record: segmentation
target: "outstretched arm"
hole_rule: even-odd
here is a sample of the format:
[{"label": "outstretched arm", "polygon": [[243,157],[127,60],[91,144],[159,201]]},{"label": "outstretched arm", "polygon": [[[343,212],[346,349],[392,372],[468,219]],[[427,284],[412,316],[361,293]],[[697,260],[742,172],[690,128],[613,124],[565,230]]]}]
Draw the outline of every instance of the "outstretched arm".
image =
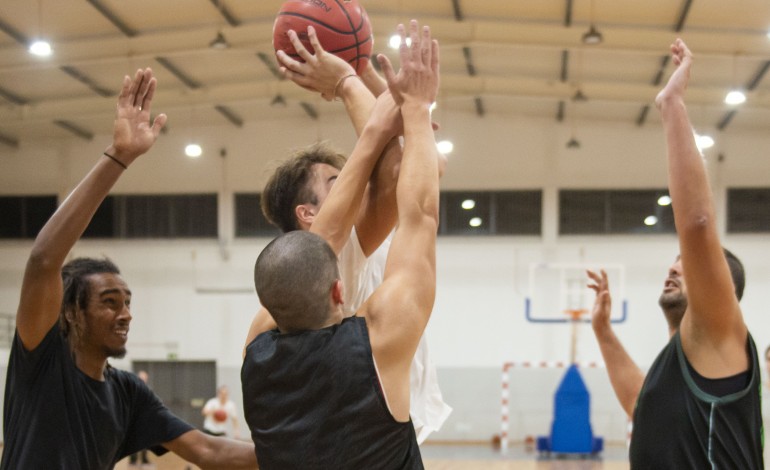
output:
[{"label": "outstretched arm", "polygon": [[596,292],[596,297],[592,312],[592,327],[601,351],[613,389],[621,405],[629,417],[633,416],[633,411],[644,381],[645,375],[633,361],[613,331],[610,323],[611,301],[606,272],[602,269],[600,275],[587,269],[587,273],[592,282],[587,285]]},{"label": "outstretched arm", "polygon": [[[305,48],[295,32],[291,30],[287,33],[293,46],[304,62],[294,60],[282,51],[277,51],[277,57],[281,65],[281,70],[285,76],[300,86],[320,93],[323,98],[327,100],[338,98],[342,100],[358,138],[363,137],[365,127],[375,107],[375,98],[349,64],[335,55],[324,50],[317,37],[315,30],[311,25],[308,29],[308,38],[314,50],[312,54]],[[353,194],[359,209],[354,218],[340,234],[346,241],[351,229],[355,225],[357,234],[363,253],[367,256],[376,250],[392,230],[396,221],[395,183],[402,150],[394,137],[377,156],[379,160],[367,180],[372,182],[359,194]],[[334,249],[336,240],[327,239]]]},{"label": "outstretched arm", "polygon": [[[386,56],[378,56],[393,97],[401,106],[401,113],[404,121],[405,145],[397,187],[398,213],[398,226],[387,258],[383,283],[358,312],[367,318],[372,348],[391,411],[396,419],[406,421],[409,416],[409,366],[420,338],[429,319],[435,298],[435,246],[438,223],[438,169],[429,110],[430,105],[435,99],[439,82],[439,56],[438,43],[431,39],[430,30],[424,26],[421,32],[413,19],[410,25],[411,47],[402,42],[400,52],[401,68],[396,76]],[[399,33],[405,40],[405,27],[399,24]]]},{"label": "outstretched arm", "polygon": [[656,99],[656,104],[661,114],[667,147],[669,186],[679,241],[683,273],[687,286],[688,307],[680,328],[684,351],[696,370],[708,377],[719,377],[745,370],[749,366],[745,350],[747,329],[744,323],[729,270],[717,232],[714,204],[703,159],[696,145],[684,101],[684,97],[693,60],[692,54],[680,38],[670,47],[676,69]]},{"label": "outstretched arm", "polygon": [[113,133],[113,142],[92,169],[65,200],[44,226],[35,240],[25,270],[17,316],[17,332],[25,348],[34,350],[57,320],[61,306],[63,291],[61,272],[66,256],[85,230],[97,209],[124,170],[138,157],[150,149],[166,120],[164,113],[159,115],[150,123],[151,103],[157,83],[150,68],[137,71],[133,79],[125,75],[118,101]]},{"label": "outstretched arm", "polygon": [[205,470],[230,470],[253,469],[258,468],[254,446],[253,442],[248,442],[220,437],[211,436],[197,430],[191,430],[173,440],[162,444],[165,448],[181,457],[185,460],[191,462]]}]

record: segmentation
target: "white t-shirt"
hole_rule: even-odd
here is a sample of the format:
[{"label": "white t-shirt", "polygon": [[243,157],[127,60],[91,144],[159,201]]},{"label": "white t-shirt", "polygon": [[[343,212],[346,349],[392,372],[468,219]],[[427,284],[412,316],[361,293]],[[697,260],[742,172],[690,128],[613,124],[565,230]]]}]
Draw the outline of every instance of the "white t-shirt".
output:
[{"label": "white t-shirt", "polygon": [[[430,361],[426,339],[424,334],[421,338],[410,368],[410,415],[416,430],[418,443],[422,444],[431,432],[438,431],[453,409],[444,402],[439,386],[435,367]],[[354,228],[349,239],[339,254],[339,266],[343,284],[343,309],[347,315],[353,315],[382,282],[387,256],[390,246],[392,234],[368,258],[364,255]]]},{"label": "white t-shirt", "polygon": [[228,400],[223,405],[217,396],[207,401],[203,409],[204,412],[222,410],[226,412],[227,416],[225,420],[219,422],[214,419],[213,414],[207,414],[203,425],[204,429],[210,432],[218,434],[226,434],[228,422],[232,420],[233,416],[237,418],[237,409],[235,404],[232,400]]}]

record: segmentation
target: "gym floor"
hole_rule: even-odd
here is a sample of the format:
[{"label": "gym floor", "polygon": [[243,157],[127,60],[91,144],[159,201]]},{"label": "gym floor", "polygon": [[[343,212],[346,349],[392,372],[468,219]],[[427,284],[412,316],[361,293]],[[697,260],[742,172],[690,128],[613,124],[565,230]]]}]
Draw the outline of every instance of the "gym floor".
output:
[{"label": "gym floor", "polygon": [[[626,446],[608,446],[602,454],[601,459],[571,459],[567,458],[539,459],[536,453],[526,450],[523,445],[513,445],[505,456],[494,450],[489,446],[461,444],[460,445],[428,444],[421,447],[426,470],[629,470]],[[174,454],[170,454],[157,458],[150,453],[154,466],[145,466],[144,469],[165,470],[196,470],[196,467],[186,463]],[[128,467],[127,459],[116,465],[115,470],[128,470],[141,467]]]}]

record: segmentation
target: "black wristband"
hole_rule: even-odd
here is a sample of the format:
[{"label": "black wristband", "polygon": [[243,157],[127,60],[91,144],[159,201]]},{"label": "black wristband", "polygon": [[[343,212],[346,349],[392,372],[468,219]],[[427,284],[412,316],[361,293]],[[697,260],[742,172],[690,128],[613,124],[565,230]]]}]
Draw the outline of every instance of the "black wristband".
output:
[{"label": "black wristband", "polygon": [[127,170],[127,166],[122,162],[113,156],[105,152],[103,152],[103,155],[109,158],[120,166],[125,170]]}]

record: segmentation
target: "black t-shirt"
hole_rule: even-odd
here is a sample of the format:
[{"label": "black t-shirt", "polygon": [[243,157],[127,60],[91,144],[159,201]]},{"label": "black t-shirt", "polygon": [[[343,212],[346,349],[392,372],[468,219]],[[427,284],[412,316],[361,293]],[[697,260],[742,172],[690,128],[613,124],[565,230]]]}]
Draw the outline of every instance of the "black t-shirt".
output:
[{"label": "black t-shirt", "polygon": [[[6,382],[4,409],[4,446],[0,470],[38,469],[97,470],[112,469],[117,461],[128,455],[175,439],[193,428],[172,414],[149,388],[134,374],[112,368],[106,369],[103,383],[88,377],[75,365],[67,340],[61,336],[59,326],[55,325],[35,350],[26,351],[16,333],[11,349]],[[155,453],[162,453],[166,450],[159,447]]]},{"label": "black t-shirt", "polygon": [[365,319],[351,316],[339,324],[323,329],[283,335],[276,329],[259,335],[248,347],[241,373],[245,416],[250,428],[260,468],[264,470],[361,470],[419,470],[423,466],[412,422],[396,422],[388,410],[375,368]]},{"label": "black t-shirt", "polygon": [[763,444],[759,369],[756,348],[751,337],[746,338],[750,366],[748,383],[739,391],[722,396],[716,396],[703,390],[690,373],[687,360],[682,349],[680,336],[677,332],[655,361],[647,375],[634,412],[630,455],[631,469],[679,470],[686,469],[759,470],[763,468]]}]

